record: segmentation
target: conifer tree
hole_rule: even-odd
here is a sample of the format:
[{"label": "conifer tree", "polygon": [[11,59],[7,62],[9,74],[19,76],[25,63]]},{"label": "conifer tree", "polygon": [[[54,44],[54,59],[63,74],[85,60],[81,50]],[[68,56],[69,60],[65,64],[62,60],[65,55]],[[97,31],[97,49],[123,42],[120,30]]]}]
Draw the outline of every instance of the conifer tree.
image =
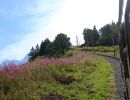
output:
[{"label": "conifer tree", "polygon": [[32,47],[29,54],[28,53],[29,57],[29,61],[34,60],[35,59],[37,55],[36,54],[36,49],[35,51],[34,47]]},{"label": "conifer tree", "polygon": [[42,41],[40,46],[39,55],[41,56],[46,55],[50,52],[47,51],[49,51],[48,48],[50,44],[51,43],[49,39],[45,39],[44,42]]}]

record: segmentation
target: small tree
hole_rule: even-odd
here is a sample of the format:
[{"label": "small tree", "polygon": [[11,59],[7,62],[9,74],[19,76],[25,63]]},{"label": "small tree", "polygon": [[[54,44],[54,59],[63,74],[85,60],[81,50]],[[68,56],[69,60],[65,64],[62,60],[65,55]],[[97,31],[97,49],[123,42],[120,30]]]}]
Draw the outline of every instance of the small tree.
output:
[{"label": "small tree", "polygon": [[36,54],[39,55],[40,48],[38,44],[36,46]]},{"label": "small tree", "polygon": [[70,39],[71,38],[67,37],[68,36],[62,33],[61,33],[59,34],[55,37],[54,44],[54,46],[55,50],[59,52],[64,53],[65,49],[67,49],[71,46]]},{"label": "small tree", "polygon": [[28,53],[29,57],[29,61],[34,60],[37,56],[36,49],[35,51],[34,47],[32,47],[29,54]]},{"label": "small tree", "polygon": [[93,32],[92,34],[93,30],[89,29],[87,29],[85,28],[83,32],[85,43],[85,45],[92,46],[93,44],[93,38],[92,36]]},{"label": "small tree", "polygon": [[31,49],[29,54],[28,54],[30,58],[29,57],[29,61],[34,60],[39,54],[40,48],[38,44],[36,46],[36,50],[33,46]]},{"label": "small tree", "polygon": [[113,39],[112,34],[113,33],[112,30],[112,25],[110,24],[108,24],[104,26],[100,29],[101,36],[99,41],[100,45],[112,45],[113,44],[113,40],[111,39]]},{"label": "small tree", "polygon": [[48,47],[50,44],[51,43],[49,39],[45,39],[44,42],[42,40],[40,47],[39,55],[41,56],[46,55],[50,52],[48,52]]},{"label": "small tree", "polygon": [[91,29],[87,29],[85,28],[83,32],[85,43],[85,45],[92,46],[96,46],[97,42],[99,39],[99,34],[96,28],[96,26],[94,26],[93,30]]},{"label": "small tree", "polygon": [[54,46],[54,42],[52,42],[46,47],[47,53],[46,55],[49,57],[53,57],[55,55],[56,51]]},{"label": "small tree", "polygon": [[94,24],[93,31],[93,46],[95,46],[99,40],[99,36],[100,37],[95,25]]},{"label": "small tree", "polygon": [[42,40],[40,47],[39,55],[42,56],[44,55],[44,42]]}]

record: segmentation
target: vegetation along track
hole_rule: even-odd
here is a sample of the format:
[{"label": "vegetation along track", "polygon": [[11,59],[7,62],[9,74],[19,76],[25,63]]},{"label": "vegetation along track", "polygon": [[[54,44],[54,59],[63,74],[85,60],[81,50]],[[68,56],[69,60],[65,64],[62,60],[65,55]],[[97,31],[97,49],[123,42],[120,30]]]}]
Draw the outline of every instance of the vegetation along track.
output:
[{"label": "vegetation along track", "polygon": [[124,80],[122,76],[122,68],[121,70],[122,66],[121,68],[121,63],[119,59],[111,56],[103,55],[99,55],[102,56],[107,60],[107,61],[111,63],[113,67],[114,73],[115,77],[114,75],[115,79],[116,87],[116,91],[115,100],[125,100],[125,96],[126,88]]}]

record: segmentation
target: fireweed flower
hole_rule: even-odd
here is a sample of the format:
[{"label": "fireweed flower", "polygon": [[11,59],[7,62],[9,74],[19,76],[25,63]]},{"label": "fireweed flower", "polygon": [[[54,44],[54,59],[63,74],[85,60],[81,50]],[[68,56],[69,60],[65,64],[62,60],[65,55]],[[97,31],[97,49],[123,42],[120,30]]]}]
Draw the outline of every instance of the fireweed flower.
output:
[{"label": "fireweed flower", "polygon": [[47,58],[34,60],[33,62],[29,62],[25,64],[19,65],[18,65],[11,63],[7,65],[3,66],[5,67],[0,68],[0,75],[3,74],[7,74],[13,77],[15,78],[13,79],[18,78],[14,76],[17,76],[17,73],[20,73],[24,71],[39,67],[43,67],[47,65],[58,64],[73,64],[77,63],[82,60],[85,59],[90,59],[88,58],[90,55],[84,52],[81,52],[77,54],[70,57],[58,58]]}]

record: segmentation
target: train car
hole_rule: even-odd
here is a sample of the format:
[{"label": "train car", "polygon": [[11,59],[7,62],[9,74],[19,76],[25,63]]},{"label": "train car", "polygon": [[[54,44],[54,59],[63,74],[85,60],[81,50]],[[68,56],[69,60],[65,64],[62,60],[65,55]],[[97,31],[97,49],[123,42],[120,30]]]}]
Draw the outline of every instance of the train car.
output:
[{"label": "train car", "polygon": [[[125,6],[124,4],[124,0],[119,0],[119,13],[118,26],[120,31],[119,34],[119,40],[120,56],[122,64],[122,68],[123,70],[122,72],[125,86],[126,86],[125,98],[126,100],[130,100],[130,0],[127,0],[126,4]],[[124,21],[122,23],[122,16],[124,17]],[[123,10],[125,11],[124,14],[123,16]],[[122,6],[124,5],[124,7]],[[125,7],[125,10],[124,9]]]}]

